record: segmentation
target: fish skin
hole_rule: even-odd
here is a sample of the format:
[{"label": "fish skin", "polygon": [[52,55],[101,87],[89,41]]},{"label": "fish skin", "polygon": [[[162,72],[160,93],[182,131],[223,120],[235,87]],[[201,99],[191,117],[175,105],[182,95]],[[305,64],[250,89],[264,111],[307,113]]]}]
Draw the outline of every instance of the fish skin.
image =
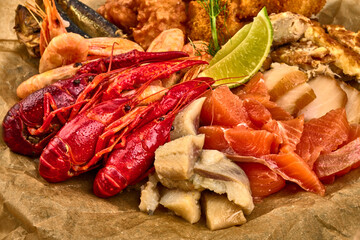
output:
[{"label": "fish skin", "polygon": [[126,35],[118,28],[113,24],[109,22],[94,10],[85,4],[77,0],[56,0],[56,1],[64,11],[72,22],[73,22],[82,30],[88,35],[93,38],[94,37],[121,37],[126,38]]},{"label": "fish skin", "polygon": [[89,36],[74,23],[69,18],[67,15],[57,2],[55,2],[55,7],[56,5],[57,10],[62,18],[64,20],[68,22],[69,22],[70,25],[65,29],[69,32],[76,33],[86,38],[89,38]]}]

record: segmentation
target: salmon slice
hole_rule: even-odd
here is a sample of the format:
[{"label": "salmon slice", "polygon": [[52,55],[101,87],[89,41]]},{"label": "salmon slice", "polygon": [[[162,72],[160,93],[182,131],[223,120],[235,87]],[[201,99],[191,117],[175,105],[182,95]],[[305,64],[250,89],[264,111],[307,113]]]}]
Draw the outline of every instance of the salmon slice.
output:
[{"label": "salmon slice", "polygon": [[327,154],[323,154],[319,156],[314,165],[314,170],[317,175],[321,180],[328,177],[333,176],[341,176],[349,172],[352,168],[356,168],[360,166],[360,138],[356,138],[356,139],[342,147],[333,152]]},{"label": "salmon slice", "polygon": [[318,178],[317,176],[300,156],[293,152],[289,152],[285,153],[281,153],[277,155],[271,155],[264,157],[267,162],[272,168],[277,173],[285,179],[296,183],[302,188],[307,191],[313,192],[323,196],[325,195],[325,188]]},{"label": "salmon slice", "polygon": [[300,116],[294,119],[283,121],[277,121],[273,120],[264,125],[262,129],[273,133],[280,138],[281,147],[280,151],[286,152],[289,151],[295,151],[297,145],[300,141],[304,127],[304,116]]},{"label": "salmon slice", "polygon": [[295,183],[305,190],[316,193],[322,196],[326,195],[325,194],[325,187],[320,181],[315,173],[310,168],[304,160],[294,152],[289,152],[285,153],[281,152],[280,154],[273,154],[260,157],[262,158],[251,157],[236,155],[227,154],[227,157],[235,162],[240,163],[258,163],[262,164],[266,166],[284,179]]},{"label": "salmon slice", "polygon": [[288,120],[293,118],[290,114],[280,107],[274,102],[270,101],[270,95],[266,86],[264,78],[262,74],[258,73],[240,90],[242,91],[236,91],[235,93],[241,100],[250,99],[256,100],[266,107],[267,109],[271,114],[273,119],[280,120]]},{"label": "salmon slice", "polygon": [[243,100],[243,104],[249,118],[253,124],[255,126],[260,129],[263,125],[270,121],[272,117],[270,112],[258,101],[254,99],[250,98]]},{"label": "salmon slice", "polygon": [[261,96],[268,97],[269,100],[270,98],[270,96],[264,80],[263,74],[259,72],[251,78],[244,88],[243,91],[248,94],[256,94]]},{"label": "salmon slice", "polygon": [[231,92],[227,86],[221,86],[210,92],[210,97],[207,97],[203,105],[200,117],[202,125],[216,125],[232,127],[242,123],[250,124],[251,123],[243,106],[243,101]]},{"label": "salmon slice", "polygon": [[350,127],[348,139],[346,143],[348,143],[354,140],[359,137],[360,137],[360,124],[351,124]]},{"label": "salmon slice", "polygon": [[238,126],[233,128],[226,130],[224,136],[227,141],[232,149],[238,154],[248,156],[253,156],[257,157],[269,154],[274,152],[274,149],[277,149],[276,143],[275,135],[267,131],[263,130],[255,130],[242,126]]},{"label": "salmon slice", "polygon": [[278,120],[288,120],[293,119],[293,116],[285,110],[279,106],[274,102],[270,101],[264,101],[262,102],[261,102],[269,111],[271,114],[273,119]]},{"label": "salmon slice", "polygon": [[230,153],[228,154],[234,153],[234,152],[227,141],[226,140],[224,136],[224,131],[228,128],[226,128],[219,126],[203,126],[198,129],[199,134],[205,134],[205,140],[203,148],[206,149],[211,149],[220,151],[226,153]]},{"label": "salmon slice", "polygon": [[310,120],[310,121],[304,124],[304,130],[301,138],[299,143],[296,148],[296,153],[305,160],[311,169],[314,163],[321,153],[329,153],[337,148],[348,139],[350,127],[346,117],[346,113],[344,108],[338,108],[340,109],[333,110],[329,112],[325,115],[319,118]]},{"label": "salmon slice", "polygon": [[279,191],[285,187],[286,183],[284,179],[273,171],[264,165],[257,163],[237,163],[244,171],[249,179],[251,191],[254,198],[262,199],[263,198]]}]

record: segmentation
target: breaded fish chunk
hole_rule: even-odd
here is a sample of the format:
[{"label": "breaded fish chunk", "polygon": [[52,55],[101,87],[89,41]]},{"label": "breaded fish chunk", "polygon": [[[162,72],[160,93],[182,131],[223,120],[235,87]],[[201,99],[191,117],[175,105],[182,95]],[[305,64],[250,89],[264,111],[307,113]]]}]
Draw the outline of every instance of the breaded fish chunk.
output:
[{"label": "breaded fish chunk", "polygon": [[293,42],[290,44],[282,46],[272,51],[270,55],[273,61],[276,62],[285,63],[292,66],[298,66],[304,69],[308,69],[317,68],[321,64],[327,64],[331,63],[335,61],[335,56],[331,55],[329,50],[324,47],[320,47],[316,45],[312,42],[305,39],[300,40],[302,41],[297,42]]},{"label": "breaded fish chunk", "polygon": [[356,33],[348,30],[344,27],[340,25],[326,25],[325,27],[328,32],[330,36],[338,41],[342,44],[350,48],[359,54],[360,54],[360,30]]},{"label": "breaded fish chunk", "polygon": [[311,22],[309,18],[302,16],[304,15],[297,14],[290,12],[285,12],[281,13],[275,14],[270,15],[270,20],[274,29],[274,33],[273,46],[283,45],[284,44],[297,41],[303,36],[307,28]]},{"label": "breaded fish chunk", "polygon": [[187,18],[185,8],[185,3],[181,0],[168,0],[164,1],[152,0],[137,0],[138,6],[137,10],[138,12],[137,19],[139,24],[134,28],[133,33],[134,40],[138,43],[145,49],[147,49],[152,41],[156,37],[163,31],[173,28],[180,28],[185,34],[185,25]]},{"label": "breaded fish chunk", "polygon": [[273,13],[288,12],[287,11],[300,14],[309,17],[316,14],[322,9],[326,2],[326,0],[261,0],[257,1],[251,0],[231,0],[231,2],[236,2],[239,7],[237,12],[237,16],[240,20],[244,19],[248,19],[256,16],[259,11],[266,6],[268,14]]},{"label": "breaded fish chunk", "polygon": [[355,76],[358,79],[360,79],[360,55],[352,49],[342,45],[342,44],[329,36],[321,26],[317,23],[313,23],[305,32],[305,38],[313,42],[318,46],[327,48],[330,52],[335,58],[335,64],[338,68],[342,69],[343,73],[351,76]]},{"label": "breaded fish chunk", "polygon": [[[326,2],[326,0],[320,0],[316,1],[312,0],[261,0],[257,1],[251,0],[220,0],[221,8],[226,3],[226,16],[222,12],[217,19],[217,25],[221,36],[219,36],[221,44],[236,33],[240,28],[248,22],[252,21],[253,19],[264,6],[267,8],[267,14],[285,12],[291,12],[303,15],[309,17],[318,13],[322,8]],[[189,2],[188,7],[188,12],[187,33],[189,38],[193,40],[199,40],[210,41],[211,37],[210,21],[208,15],[202,5],[195,0]]]},{"label": "breaded fish chunk", "polygon": [[105,4],[99,8],[98,8],[97,12],[102,15],[106,19],[125,31],[127,33],[131,33],[131,29],[135,27],[138,23],[137,18],[137,0],[106,0]]},{"label": "breaded fish chunk", "polygon": [[[194,41],[199,40],[210,42],[211,38],[211,32],[209,15],[201,4],[196,1],[190,1],[188,5],[188,12],[187,33],[189,38]],[[245,22],[241,22],[237,19],[236,14],[239,7],[236,1],[219,0],[222,8],[226,3],[226,17],[223,12],[218,16],[217,21],[218,37],[220,44],[223,44],[232,36],[243,26],[247,23]]]},{"label": "breaded fish chunk", "polygon": [[307,17],[311,17],[312,15],[316,15],[324,6],[326,2],[326,0],[277,0],[279,1],[281,6],[282,6],[281,11],[289,11],[295,13],[301,14]]}]

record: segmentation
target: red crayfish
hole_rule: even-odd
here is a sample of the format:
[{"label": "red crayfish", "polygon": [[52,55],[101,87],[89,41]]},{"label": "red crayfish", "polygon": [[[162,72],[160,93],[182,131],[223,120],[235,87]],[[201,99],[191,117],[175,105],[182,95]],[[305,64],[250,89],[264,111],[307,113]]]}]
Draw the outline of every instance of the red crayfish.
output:
[{"label": "red crayfish", "polygon": [[124,140],[125,144],[120,142],[118,148],[113,151],[105,161],[105,165],[97,174],[93,187],[95,195],[102,197],[110,197],[115,195],[131,184],[135,183],[150,168],[153,163],[155,151],[158,147],[169,141],[170,132],[172,128],[172,124],[176,114],[180,110],[188,103],[195,99],[205,92],[214,82],[211,78],[200,78],[185,82],[173,87],[161,101],[149,106],[148,110],[145,114],[140,116],[146,124],[132,131]]},{"label": "red crayfish", "polygon": [[[197,96],[208,88],[210,84],[206,84],[202,87],[196,87],[189,84],[194,82],[190,81],[178,85],[169,90],[164,98],[159,102],[154,103],[145,108],[140,108],[136,106],[141,100],[137,99],[138,91],[136,94],[128,95],[99,103],[88,110],[78,115],[66,124],[49,143],[40,157],[40,174],[47,180],[53,182],[63,181],[73,176],[93,168],[99,158],[97,153],[105,148],[106,136],[117,133],[113,130],[120,131],[119,126],[126,126],[128,131],[140,124],[144,124],[164,114],[168,111],[176,106],[180,99],[187,95],[187,99],[192,100]],[[183,60],[174,67],[171,72],[177,69],[198,64],[203,64],[203,61],[195,60]],[[127,81],[122,80],[115,87],[130,88]],[[147,83],[158,78],[159,74],[148,81]],[[105,131],[112,134],[105,135],[101,135]],[[136,82],[142,81],[142,78],[138,78]],[[142,70],[145,68],[139,67],[138,70]],[[192,92],[190,86],[195,88]],[[147,68],[151,65],[148,63]],[[123,117],[127,120],[120,119]],[[90,160],[94,157],[96,159]]]},{"label": "red crayfish", "polygon": [[[185,68],[208,63],[200,60],[177,59],[188,55],[181,52],[151,53],[143,53],[135,51],[114,57],[112,63],[110,58],[97,60],[82,66],[74,77],[50,85],[32,94],[11,108],[3,121],[3,134],[5,142],[13,151],[27,155],[36,156],[40,154],[39,171],[41,176],[49,182],[59,182],[80,174],[96,167],[103,166],[97,175],[94,184],[94,193],[100,197],[109,197],[115,195],[129,185],[142,178],[151,167],[156,148],[168,141],[173,121],[177,112],[189,103],[204,93],[214,82],[211,78],[200,78],[180,83],[168,89],[161,90],[163,94],[156,93],[146,97],[142,96],[154,81],[164,79]],[[156,94],[160,99],[153,99]]]},{"label": "red crayfish", "polygon": [[[187,56],[187,54],[182,52],[164,52],[160,53],[142,52],[133,49],[133,51],[115,56],[96,60],[82,66],[74,77],[64,80],[59,81],[35,92],[13,106],[8,112],[3,121],[3,138],[5,142],[12,151],[29,156],[39,156],[46,145],[55,134],[65,123],[68,119],[70,109],[65,107],[71,107],[75,102],[79,102],[78,97],[86,88],[91,89],[88,83],[92,82],[97,74],[107,71],[108,68],[117,69],[134,66],[143,63],[156,62],[168,60]],[[96,90],[92,91],[87,91],[87,98],[91,99]],[[47,127],[42,126],[47,122]]]}]

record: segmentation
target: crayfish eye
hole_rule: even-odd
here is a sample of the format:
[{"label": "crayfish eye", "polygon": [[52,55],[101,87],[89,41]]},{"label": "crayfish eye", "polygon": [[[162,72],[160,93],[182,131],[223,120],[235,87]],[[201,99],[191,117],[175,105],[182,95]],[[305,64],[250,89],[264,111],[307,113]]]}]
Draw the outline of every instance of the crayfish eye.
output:
[{"label": "crayfish eye", "polygon": [[74,68],[82,66],[82,63],[78,62],[76,64],[75,62],[73,66],[76,67]]},{"label": "crayfish eye", "polygon": [[93,74],[92,76],[89,76],[88,79],[89,82],[92,82],[94,78]]},{"label": "crayfish eye", "polygon": [[131,110],[131,106],[130,105],[126,105],[124,108],[125,111],[127,111]]},{"label": "crayfish eye", "polygon": [[174,129],[174,126],[171,126],[171,131],[175,130]]},{"label": "crayfish eye", "polygon": [[162,121],[164,120],[164,117],[161,117],[157,120]]},{"label": "crayfish eye", "polygon": [[76,85],[80,84],[80,80],[79,79],[75,79],[73,82],[73,84],[77,84]]}]

